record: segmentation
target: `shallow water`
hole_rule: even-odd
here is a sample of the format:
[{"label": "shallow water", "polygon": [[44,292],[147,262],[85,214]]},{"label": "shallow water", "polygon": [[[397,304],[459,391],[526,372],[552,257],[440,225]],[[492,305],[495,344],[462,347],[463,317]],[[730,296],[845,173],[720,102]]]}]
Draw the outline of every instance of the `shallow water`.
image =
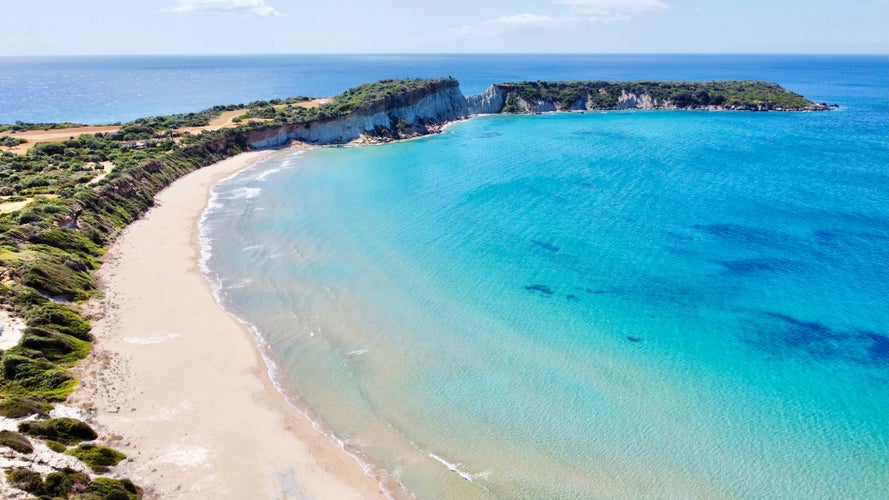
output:
[{"label": "shallow water", "polygon": [[887,116],[881,62],[873,71],[837,72],[834,84],[818,83],[843,108],[829,113],[624,112],[478,118],[454,125],[441,135],[392,145],[282,152],[216,187],[216,197],[203,223],[208,271],[224,306],[257,327],[280,374],[280,384],[364,458],[394,475],[419,497],[578,497],[582,496],[733,497],[878,497],[889,488],[889,223]]}]

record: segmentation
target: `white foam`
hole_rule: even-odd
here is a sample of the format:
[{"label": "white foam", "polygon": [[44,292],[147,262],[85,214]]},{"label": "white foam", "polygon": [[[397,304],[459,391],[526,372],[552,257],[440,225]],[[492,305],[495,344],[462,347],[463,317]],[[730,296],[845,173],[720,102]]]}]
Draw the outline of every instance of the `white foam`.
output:
[{"label": "white foam", "polygon": [[257,176],[255,180],[261,182],[265,181],[269,176],[279,172],[283,170],[283,166],[286,166],[286,163],[281,166],[282,167],[270,169],[263,172]]},{"label": "white foam", "polygon": [[456,463],[452,463],[435,454],[430,452],[428,456],[444,465],[451,471],[457,474],[465,480],[472,482],[476,479],[490,478],[491,473],[490,471],[485,471],[473,474],[465,471],[461,468],[463,464]]},{"label": "white foam", "polygon": [[363,439],[357,438],[344,439],[344,442],[349,446],[356,448],[369,448],[372,444],[370,440]]},{"label": "white foam", "polygon": [[[305,417],[311,423],[312,427],[358,464],[366,475],[376,480],[383,494],[388,498],[394,498],[394,493],[389,486],[393,481],[401,485],[400,481],[393,477],[386,471],[372,464],[368,458],[354,447],[349,446],[335,435],[318,417],[308,411],[300,401],[289,396],[282,381],[286,379],[278,365],[271,356],[271,349],[267,340],[257,327],[237,312],[233,305],[228,301],[219,276],[209,267],[213,254],[209,228],[207,222],[211,215],[224,208],[224,204],[220,201],[220,189],[235,178],[246,174],[264,162],[260,162],[253,166],[236,173],[222,180],[212,187],[207,205],[199,220],[198,228],[200,251],[199,267],[210,285],[212,294],[217,304],[231,316],[244,325],[253,335],[267,369],[268,375],[275,387],[289,405]],[[166,461],[187,467],[206,460],[210,450],[198,447],[182,447],[178,449],[172,449],[161,458]],[[291,153],[290,157],[303,155],[304,150]],[[282,166],[290,166],[289,159]],[[309,332],[313,337],[316,332]]]},{"label": "white foam", "polygon": [[253,199],[257,197],[261,194],[262,190],[261,188],[249,187],[245,186],[237,189],[228,193],[228,199],[235,200],[239,200],[243,199],[246,200]]},{"label": "white foam", "polygon": [[356,349],[347,353],[347,356],[360,356],[366,354],[368,351],[368,349]]}]

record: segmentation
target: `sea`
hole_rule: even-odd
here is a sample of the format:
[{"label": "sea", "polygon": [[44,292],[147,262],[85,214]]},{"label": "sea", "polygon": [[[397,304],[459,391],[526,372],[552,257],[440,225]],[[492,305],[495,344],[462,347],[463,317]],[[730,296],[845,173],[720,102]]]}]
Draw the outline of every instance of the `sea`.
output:
[{"label": "sea", "polygon": [[478,117],[452,124],[439,135],[385,145],[281,150],[216,186],[200,224],[203,269],[221,305],[252,329],[282,394],[387,487],[397,483],[420,498],[885,498],[889,481],[889,56],[792,55],[296,55],[292,56],[45,58],[0,58],[0,123],[22,121],[117,122],[150,115],[196,111],[210,106],[297,95],[330,96],[362,82],[386,78],[454,76],[466,95],[482,92],[490,83],[520,80],[681,80],[762,79],[839,108],[825,112],[622,111]]}]

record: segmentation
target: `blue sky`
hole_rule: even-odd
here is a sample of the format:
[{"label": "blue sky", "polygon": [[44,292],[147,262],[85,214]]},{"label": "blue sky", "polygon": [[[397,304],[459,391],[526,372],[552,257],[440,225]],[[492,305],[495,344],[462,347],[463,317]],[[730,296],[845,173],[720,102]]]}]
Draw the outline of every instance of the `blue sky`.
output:
[{"label": "blue sky", "polygon": [[0,12],[0,55],[184,54],[509,52],[585,53],[889,53],[889,0],[447,0],[443,1],[365,0],[126,0],[3,0]]}]

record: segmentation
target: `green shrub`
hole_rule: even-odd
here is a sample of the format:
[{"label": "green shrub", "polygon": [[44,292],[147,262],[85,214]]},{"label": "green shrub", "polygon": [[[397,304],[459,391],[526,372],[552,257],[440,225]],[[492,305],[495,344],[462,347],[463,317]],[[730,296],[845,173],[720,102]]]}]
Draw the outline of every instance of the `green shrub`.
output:
[{"label": "green shrub", "polygon": [[7,147],[11,147],[26,143],[27,140],[18,137],[4,136],[0,136],[0,146]]},{"label": "green shrub", "polygon": [[8,484],[13,487],[25,491],[34,495],[42,495],[44,492],[44,484],[41,475],[37,472],[22,468],[14,468],[5,470]]},{"label": "green shrub", "polygon": [[89,332],[91,328],[90,324],[82,316],[65,305],[51,302],[38,307],[29,313],[28,322],[28,327],[42,327],[86,341],[92,341],[93,339]]},{"label": "green shrub", "polygon": [[38,399],[44,401],[59,401],[64,400],[73,388],[76,382],[67,372],[44,359],[39,359],[39,354],[17,346],[3,352],[1,362],[3,376],[0,380],[0,391],[8,397],[26,397]]},{"label": "green shrub", "polygon": [[27,417],[33,415],[44,417],[48,416],[48,412],[51,408],[51,405],[43,403],[27,398],[13,398],[0,401],[0,416],[14,419]]},{"label": "green shrub", "polygon": [[36,258],[27,264],[22,277],[23,284],[51,297],[58,297],[69,301],[86,300],[95,290],[95,285],[90,273],[92,266],[80,260],[42,252],[38,249],[33,249],[38,252]]},{"label": "green shrub", "polygon": [[101,256],[104,252],[100,247],[83,236],[74,229],[66,228],[51,228],[43,231],[35,235],[32,239],[33,242],[40,243],[55,247],[68,252],[76,254],[84,258],[96,257]]},{"label": "green shrub", "polygon": [[89,484],[80,498],[83,500],[136,500],[142,497],[142,490],[136,486],[128,479],[117,480],[109,478],[98,477]]},{"label": "green shrub", "polygon": [[77,447],[66,451],[65,453],[74,456],[86,464],[95,472],[100,474],[107,472],[109,467],[116,465],[127,457],[124,454],[111,448],[99,445],[87,444],[82,444]]},{"label": "green shrub", "polygon": [[14,347],[4,352],[0,364],[2,364],[3,376],[6,380],[22,380],[35,375],[40,372],[54,368],[52,364],[45,361],[46,360],[33,359],[24,355],[16,354],[20,349]]},{"label": "green shrub", "polygon": [[27,438],[19,433],[7,430],[0,430],[0,446],[4,446],[12,449],[20,453],[29,454],[33,452],[33,446]]},{"label": "green shrub", "polygon": [[57,453],[62,453],[64,452],[69,448],[63,444],[56,441],[50,440],[46,439],[48,440],[44,440],[44,444],[46,444],[49,449]]},{"label": "green shrub", "polygon": [[61,470],[47,474],[44,481],[44,491],[46,495],[56,498],[70,498],[77,493],[84,492],[88,487],[90,480],[88,475],[69,468],[65,468]]},{"label": "green shrub", "polygon": [[36,290],[33,288],[19,285],[11,287],[11,300],[13,307],[20,311],[25,311],[43,304],[49,303],[50,301]]},{"label": "green shrub", "polygon": [[19,431],[32,436],[55,441],[68,445],[72,445],[84,441],[89,441],[97,438],[97,433],[87,424],[78,420],[67,418],[56,418],[40,421],[27,421],[19,423]]},{"label": "green shrub", "polygon": [[40,327],[27,327],[24,331],[20,343],[21,347],[38,351],[49,361],[63,363],[70,363],[85,358],[92,348],[88,342],[61,333],[57,333]]}]

